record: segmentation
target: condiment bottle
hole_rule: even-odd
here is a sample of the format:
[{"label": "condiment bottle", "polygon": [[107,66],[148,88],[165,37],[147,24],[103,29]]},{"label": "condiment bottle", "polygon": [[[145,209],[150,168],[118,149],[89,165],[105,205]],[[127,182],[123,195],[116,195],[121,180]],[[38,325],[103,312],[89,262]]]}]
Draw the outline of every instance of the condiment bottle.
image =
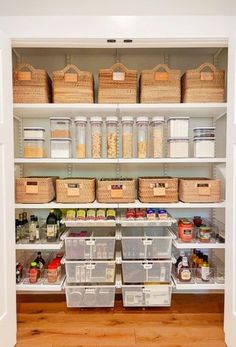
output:
[{"label": "condiment bottle", "polygon": [[37,254],[37,256],[35,260],[33,261],[37,263],[40,270],[41,271],[42,271],[45,265],[45,261],[42,256],[42,253],[39,251]]},{"label": "condiment bottle", "polygon": [[35,216],[33,215],[32,214],[30,218],[29,229],[29,241],[30,243],[34,243],[36,239],[36,227],[37,225],[35,220]]},{"label": "condiment bottle", "polygon": [[40,240],[40,230],[39,223],[37,215],[35,218],[36,228],[35,233],[36,231],[36,241]]},{"label": "condiment bottle", "polygon": [[53,283],[57,282],[58,274],[58,266],[56,262],[53,262],[48,265],[47,275],[48,283]]},{"label": "condiment bottle", "polygon": [[187,282],[191,281],[191,271],[189,266],[188,259],[185,255],[182,260],[182,262],[181,266],[179,270],[179,280],[182,282]]},{"label": "condiment bottle", "polygon": [[16,283],[20,283],[23,275],[23,267],[21,263],[17,262],[16,265]]},{"label": "condiment bottle", "polygon": [[211,227],[203,225],[199,227],[199,232],[198,234],[200,242],[207,242],[205,243],[210,242],[212,231]]},{"label": "condiment bottle", "polygon": [[205,255],[203,257],[203,262],[201,266],[201,277],[202,281],[206,281],[205,282],[209,281],[210,274],[210,270],[208,261],[208,257],[209,256]]},{"label": "condiment bottle", "polygon": [[202,224],[202,220],[200,216],[194,216],[193,221],[193,222],[196,227],[200,227]]},{"label": "condiment bottle", "polygon": [[49,215],[48,216],[46,221],[47,229],[47,241],[50,242],[56,242],[57,240],[58,233],[58,229],[57,218],[54,212],[54,210],[51,210]]},{"label": "condiment bottle", "polygon": [[29,274],[29,282],[33,284],[36,283],[37,283],[39,276],[39,270],[38,266],[36,262],[32,262],[30,267]]},{"label": "condiment bottle", "polygon": [[193,226],[191,222],[187,219],[180,219],[178,225],[178,230],[179,238],[184,242],[191,242],[193,237]]}]

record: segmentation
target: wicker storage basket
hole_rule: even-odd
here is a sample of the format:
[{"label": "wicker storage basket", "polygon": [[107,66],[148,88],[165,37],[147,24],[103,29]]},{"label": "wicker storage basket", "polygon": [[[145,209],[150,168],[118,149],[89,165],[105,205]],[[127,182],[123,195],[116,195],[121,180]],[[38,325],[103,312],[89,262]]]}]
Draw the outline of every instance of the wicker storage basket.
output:
[{"label": "wicker storage basket", "polygon": [[57,71],[53,71],[53,103],[94,103],[94,92],[93,88],[94,86],[94,82],[92,73],[85,71],[80,71],[77,66],[72,64],[68,64],[64,69]]},{"label": "wicker storage basket", "polygon": [[197,178],[183,178],[179,180],[179,199],[184,202],[220,202],[220,192],[221,188],[220,185],[221,183],[219,179]]},{"label": "wicker storage basket", "polygon": [[55,198],[55,189],[56,181],[57,177],[28,177],[24,178],[16,178],[16,203],[47,203],[51,201]]},{"label": "wicker storage basket", "polygon": [[99,78],[98,101],[100,103],[137,103],[137,70],[128,70],[123,64],[117,63],[112,66],[108,69],[101,69],[99,72]]},{"label": "wicker storage basket", "polygon": [[167,65],[163,64],[159,64],[152,70],[143,70],[141,74],[140,84],[141,94],[140,98],[141,103],[179,103],[181,100],[181,85],[180,81],[181,77],[181,73],[180,70],[176,70],[170,69]]},{"label": "wicker storage basket", "polygon": [[178,179],[170,177],[140,177],[138,180],[138,197],[141,202],[146,202],[150,203],[155,202],[178,202]]},{"label": "wicker storage basket", "polygon": [[96,184],[95,178],[67,178],[63,179],[58,179],[56,182],[56,198],[57,202],[64,203],[90,203],[94,201],[95,199],[95,182]]},{"label": "wicker storage basket", "polygon": [[97,191],[97,198],[98,202],[105,203],[118,203],[127,202],[127,203],[136,201],[135,200],[135,180],[126,178],[122,179],[107,179],[106,178],[98,180]]},{"label": "wicker storage basket", "polygon": [[17,64],[13,71],[13,97],[14,103],[50,103],[52,96],[52,85],[51,80],[48,75],[46,71],[41,69],[35,69],[32,65],[23,63],[21,64]]},{"label": "wicker storage basket", "polygon": [[[182,77],[182,102],[186,103],[195,102],[224,102],[225,98],[224,96],[225,74],[224,70],[219,70],[213,65],[209,63],[204,63],[196,69],[192,70],[187,70],[186,72]],[[206,67],[209,71],[205,72]]]}]

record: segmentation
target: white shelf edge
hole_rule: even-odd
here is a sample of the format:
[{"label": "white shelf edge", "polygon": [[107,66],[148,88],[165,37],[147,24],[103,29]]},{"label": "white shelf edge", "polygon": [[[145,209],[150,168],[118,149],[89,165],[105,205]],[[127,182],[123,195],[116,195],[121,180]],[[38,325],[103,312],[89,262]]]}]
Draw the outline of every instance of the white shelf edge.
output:
[{"label": "white shelf edge", "polygon": [[63,277],[59,284],[27,284],[19,283],[21,284],[16,284],[16,289],[19,293],[21,291],[25,291],[46,292],[61,292],[63,289],[63,284],[65,280],[66,276],[63,276]]},{"label": "white shelf edge", "polygon": [[59,250],[63,248],[64,242],[62,241],[56,244],[44,243],[39,244],[35,243],[19,244],[19,243],[15,245],[15,249],[18,250]]},{"label": "white shelf edge", "polygon": [[178,249],[194,249],[192,248],[201,249],[225,249],[225,244],[223,243],[203,243],[199,242],[187,243],[181,243],[176,239],[172,241],[173,245]]},{"label": "white shelf edge", "polygon": [[68,221],[64,219],[63,218],[61,222],[67,226],[65,227],[71,227],[69,228],[78,227],[115,227],[118,223],[118,221],[116,220],[109,220],[101,221],[97,220],[93,221]]},{"label": "white shelf edge", "polygon": [[198,290],[202,291],[207,290],[224,290],[225,286],[225,284],[220,284],[216,283],[210,284],[205,283],[203,284],[192,283],[188,284],[189,283],[178,284],[175,279],[173,275],[172,277],[174,284],[176,290],[180,290],[182,291],[189,290],[193,290],[197,291]]},{"label": "white shelf edge", "polygon": [[167,208],[165,209],[172,208],[196,208],[194,209],[201,208],[225,208],[226,205],[224,201],[217,203],[184,203],[180,201],[175,203],[143,203],[138,200],[137,200],[133,203],[119,203],[119,208]]},{"label": "white shelf edge", "polygon": [[64,209],[69,208],[67,209],[74,208],[118,208],[118,203],[99,203],[96,201],[92,203],[57,203],[53,201],[53,202],[42,204],[26,204],[16,203],[15,206],[16,209],[51,209],[60,208]]}]

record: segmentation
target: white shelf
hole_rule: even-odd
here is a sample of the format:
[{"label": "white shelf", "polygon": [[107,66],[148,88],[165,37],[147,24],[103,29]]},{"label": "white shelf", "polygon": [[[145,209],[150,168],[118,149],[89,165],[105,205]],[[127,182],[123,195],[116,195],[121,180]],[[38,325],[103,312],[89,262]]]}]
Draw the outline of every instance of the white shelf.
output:
[{"label": "white shelf", "polygon": [[112,163],[116,164],[120,163],[121,164],[170,164],[187,163],[191,164],[212,163],[226,163],[226,158],[169,158],[153,159],[155,158],[141,159],[136,158],[130,159],[125,159],[121,158],[113,159],[93,159],[89,158],[85,159],[74,159],[76,158],[66,159],[36,158],[17,158],[14,160],[15,164],[56,164],[80,164],[78,165],[85,164],[112,164]]},{"label": "white shelf", "polygon": [[194,242],[187,242],[189,243],[180,242],[176,239],[175,238],[172,242],[174,246],[178,249],[191,249],[195,248],[200,249],[223,249],[225,248],[225,244],[223,243],[212,242],[208,243]]},{"label": "white shelf", "polygon": [[15,249],[18,250],[59,250],[63,248],[65,242],[61,241],[57,243],[24,243],[18,243],[15,245]]},{"label": "white shelf", "polygon": [[119,109],[121,116],[125,114],[139,115],[142,114],[159,116],[157,115],[168,116],[182,116],[184,115],[194,117],[215,117],[217,118],[225,114],[227,110],[227,103],[175,103],[173,104],[14,104],[14,115],[18,117],[29,118],[47,118],[53,116],[65,116],[65,114],[70,116],[91,115],[101,115],[114,114]]},{"label": "white shelf", "polygon": [[55,201],[43,204],[26,204],[16,203],[15,206],[16,209],[56,209],[56,208],[60,209],[64,209],[68,208],[69,209],[74,208],[72,209],[81,208],[118,208],[118,204],[116,203],[100,203],[96,201],[92,203],[56,203]]},{"label": "white shelf", "polygon": [[63,290],[63,284],[65,280],[65,276],[63,276],[61,280],[60,280],[58,284],[47,284],[43,283],[29,284],[22,283],[18,284],[16,284],[16,289],[19,293],[20,291],[24,292],[26,291],[43,292],[59,292]]},{"label": "white shelf", "polygon": [[69,221],[64,219],[60,222],[65,223],[66,227],[112,227],[116,226],[117,222],[116,220],[106,220],[84,221],[77,220],[73,221]]},{"label": "white shelf", "polygon": [[204,283],[200,284],[196,283],[183,283],[181,284],[177,283],[177,282],[174,276],[172,276],[172,277],[176,290],[184,291],[186,290],[190,291],[193,290],[197,291],[212,290],[224,290],[225,286],[225,285],[223,282],[222,284],[216,283]]},{"label": "white shelf", "polygon": [[202,208],[225,208],[226,205],[224,201],[217,203],[185,203],[178,201],[180,202],[172,203],[143,203],[138,200],[137,200],[133,203],[121,203],[119,204],[119,208],[167,208],[165,209],[174,208],[178,208],[176,209],[183,208],[195,208],[193,209]]},{"label": "white shelf", "polygon": [[169,217],[168,219],[164,220],[152,220],[130,219],[122,219],[122,217],[119,221],[119,224],[124,227],[134,227],[132,226],[141,227],[163,227],[170,226],[175,223],[176,223],[176,219],[174,218]]}]

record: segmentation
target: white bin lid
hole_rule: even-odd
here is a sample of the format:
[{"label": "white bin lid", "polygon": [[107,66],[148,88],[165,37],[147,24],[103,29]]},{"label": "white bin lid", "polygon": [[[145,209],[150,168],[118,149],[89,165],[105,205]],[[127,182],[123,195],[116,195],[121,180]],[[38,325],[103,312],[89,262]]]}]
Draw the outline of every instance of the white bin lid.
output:
[{"label": "white bin lid", "polygon": [[217,128],[213,127],[196,127],[192,129],[194,130],[192,131],[199,130],[214,130]]},{"label": "white bin lid", "polygon": [[164,116],[155,116],[154,118],[153,116],[151,122],[164,122],[165,121]]},{"label": "white bin lid", "polygon": [[80,122],[87,122],[87,117],[83,116],[81,117],[76,117],[75,119],[75,123]]},{"label": "white bin lid", "polygon": [[173,141],[189,141],[189,138],[176,138],[172,137],[167,139],[168,142]]},{"label": "white bin lid", "polygon": [[102,122],[103,121],[102,117],[94,116],[96,117],[91,117],[90,121],[93,122]]},{"label": "white bin lid", "polygon": [[189,117],[169,117],[167,121],[167,122],[171,120],[189,120]]},{"label": "white bin lid", "polygon": [[133,122],[134,120],[132,116],[123,116],[122,118],[122,122],[126,122],[125,121],[129,122]]},{"label": "white bin lid", "polygon": [[109,121],[112,122],[118,122],[118,117],[116,116],[108,116],[107,118],[106,116],[106,121],[109,122]]},{"label": "white bin lid", "polygon": [[36,130],[45,131],[45,128],[41,127],[24,127],[24,130]]},{"label": "white bin lid", "polygon": [[194,137],[193,141],[194,140],[195,141],[204,140],[207,141],[205,140],[210,141],[215,141],[215,137]]},{"label": "white bin lid", "polygon": [[145,116],[139,116],[141,117],[137,117],[137,122],[148,122],[149,120],[149,118]]}]

